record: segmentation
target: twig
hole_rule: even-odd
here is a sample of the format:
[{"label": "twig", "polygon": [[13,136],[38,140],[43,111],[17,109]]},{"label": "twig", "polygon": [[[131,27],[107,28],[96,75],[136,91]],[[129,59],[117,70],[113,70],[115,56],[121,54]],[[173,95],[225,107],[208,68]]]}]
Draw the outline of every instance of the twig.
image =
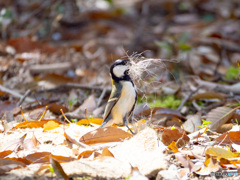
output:
[{"label": "twig", "polygon": [[53,92],[60,92],[58,91],[63,90],[67,91],[73,88],[76,88],[88,90],[97,90],[104,91],[102,90],[106,89],[106,92],[109,93],[111,92],[111,89],[110,88],[106,88],[95,86],[84,85],[80,84],[72,83],[68,83],[61,85],[55,88],[45,90],[41,90],[35,93]]},{"label": "twig", "polygon": [[67,62],[65,62],[63,63],[47,64],[42,64],[32,65],[30,68],[30,72],[33,73],[38,73],[49,72],[62,71],[69,70],[67,69],[71,68],[71,63]]},{"label": "twig", "polygon": [[211,82],[205,81],[199,79],[195,79],[195,82],[199,84],[199,85],[207,88],[213,90],[220,92],[226,93],[227,94],[232,92],[233,93],[236,95],[240,95],[240,89],[236,87],[233,86],[235,85],[223,85]]},{"label": "twig", "polygon": [[31,92],[31,91],[29,88],[21,98],[17,104],[17,106],[23,105],[22,104],[26,98]]},{"label": "twig", "polygon": [[105,88],[104,88],[101,94],[97,103],[97,107],[99,107],[102,101],[102,100],[104,97],[106,93],[107,89]]},{"label": "twig", "polygon": [[200,86],[198,86],[195,90],[190,92],[183,100],[177,109],[179,112],[185,104],[192,96],[194,94],[202,87]]},{"label": "twig", "polygon": [[[14,96],[19,98],[23,98],[24,96],[17,92],[9,89],[1,85],[0,86],[0,91],[2,91],[10,94]],[[29,97],[27,97],[25,98],[27,102],[34,102],[35,100]]]},{"label": "twig", "polygon": [[220,47],[230,51],[238,52],[240,51],[240,47],[239,44],[233,42],[228,40],[225,40],[216,38],[212,38],[206,37],[208,38],[202,38],[198,40],[198,43],[203,44],[209,45],[216,44],[220,46]]}]

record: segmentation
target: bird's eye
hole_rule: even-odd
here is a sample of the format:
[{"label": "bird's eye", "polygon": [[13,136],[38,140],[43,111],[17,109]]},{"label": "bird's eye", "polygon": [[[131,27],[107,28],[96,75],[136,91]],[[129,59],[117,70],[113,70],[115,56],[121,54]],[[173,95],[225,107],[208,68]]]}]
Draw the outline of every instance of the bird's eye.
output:
[{"label": "bird's eye", "polygon": [[129,69],[124,72],[126,73],[124,74],[129,75]]}]

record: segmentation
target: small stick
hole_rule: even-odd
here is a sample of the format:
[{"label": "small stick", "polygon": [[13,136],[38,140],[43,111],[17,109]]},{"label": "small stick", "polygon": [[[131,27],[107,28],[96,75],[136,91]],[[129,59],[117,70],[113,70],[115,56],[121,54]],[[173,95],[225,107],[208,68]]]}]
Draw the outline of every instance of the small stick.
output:
[{"label": "small stick", "polygon": [[20,110],[24,120],[27,121],[27,120],[24,115],[23,112],[21,104],[20,106]]},{"label": "small stick", "polygon": [[190,92],[183,100],[177,109],[179,112],[182,108],[186,103],[193,95],[194,94],[202,87],[200,86],[198,86],[195,90]]},{"label": "small stick", "polygon": [[[21,98],[24,96],[19,93],[9,89],[5,87],[0,84],[0,90],[4,92],[8,93],[16,97]],[[27,102],[34,102],[35,100],[29,97],[27,97],[25,98]]]},{"label": "small stick", "polygon": [[[41,90],[36,93],[51,92],[56,92],[60,90],[61,90],[61,89],[66,91],[66,88],[72,89],[70,88],[75,88],[90,90],[99,90],[103,91],[105,88],[97,86],[90,86],[81,84],[73,83],[68,83],[61,85],[55,88],[45,90]],[[110,93],[111,91],[111,89],[110,88],[106,88],[106,92]]]},{"label": "small stick", "polygon": [[70,124],[71,123],[65,115],[62,109],[60,109],[61,112],[66,121]]},{"label": "small stick", "polygon": [[26,98],[31,92],[31,91],[29,88],[21,98],[17,104],[17,106],[19,106],[23,103]]},{"label": "small stick", "polygon": [[108,88],[104,88],[101,94],[97,103],[97,107],[99,107],[106,93],[107,89]]},{"label": "small stick", "polygon": [[46,111],[48,107],[49,106],[46,106],[44,111],[42,115],[38,121],[41,121],[45,115]]}]

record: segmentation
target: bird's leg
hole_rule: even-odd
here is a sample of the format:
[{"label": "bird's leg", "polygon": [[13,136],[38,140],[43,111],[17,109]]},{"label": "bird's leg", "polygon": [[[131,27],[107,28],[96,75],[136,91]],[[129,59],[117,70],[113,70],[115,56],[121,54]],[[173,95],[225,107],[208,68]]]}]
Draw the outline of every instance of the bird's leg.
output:
[{"label": "bird's leg", "polygon": [[124,124],[133,135],[135,135],[135,133],[129,128],[127,118],[126,120],[126,115],[123,119]]}]

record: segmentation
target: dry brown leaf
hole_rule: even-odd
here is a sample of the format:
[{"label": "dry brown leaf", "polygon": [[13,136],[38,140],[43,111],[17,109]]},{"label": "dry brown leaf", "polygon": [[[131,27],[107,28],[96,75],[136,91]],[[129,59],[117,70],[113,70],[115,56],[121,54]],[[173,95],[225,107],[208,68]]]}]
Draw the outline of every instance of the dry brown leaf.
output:
[{"label": "dry brown leaf", "polygon": [[93,150],[85,150],[87,151],[83,151],[83,152],[79,154],[77,159],[85,158],[89,158],[93,153],[94,155],[93,154],[94,157],[95,158],[100,155],[102,155],[100,153],[96,152]]},{"label": "dry brown leaf", "polygon": [[27,166],[25,164],[21,162],[8,159],[1,159],[0,162],[0,175],[5,174],[5,173],[14,169],[15,169]]},{"label": "dry brown leaf", "polygon": [[64,171],[62,167],[58,161],[54,158],[51,156],[50,155],[50,159],[49,159],[52,166],[57,177],[59,178],[63,178],[65,180],[69,180],[69,178],[65,172]]},{"label": "dry brown leaf", "polygon": [[9,155],[14,151],[10,150],[6,150],[1,152],[0,153],[0,158],[4,158]]},{"label": "dry brown leaf", "polygon": [[63,162],[67,162],[75,160],[75,159],[71,157],[59,156],[53,155],[49,152],[38,152],[30,154],[25,157],[26,159],[31,161],[35,163],[44,163],[49,162],[49,156],[51,156],[56,159],[61,163]]},{"label": "dry brown leaf", "polygon": [[225,133],[216,138],[215,140],[220,143],[220,142],[224,144],[232,144],[234,143],[240,145],[240,131],[231,131],[226,133]]},{"label": "dry brown leaf", "polygon": [[52,103],[47,105],[49,110],[55,114],[60,115],[61,113],[60,109],[62,109],[65,114],[68,110],[64,105],[55,103]]},{"label": "dry brown leaf", "polygon": [[3,159],[18,161],[19,162],[25,163],[23,164],[28,165],[32,163],[33,162],[25,158],[16,158],[14,157],[10,158],[8,157]]},{"label": "dry brown leaf", "polygon": [[101,158],[102,157],[107,157],[105,156],[109,157],[113,157],[114,159],[114,156],[110,150],[106,147],[102,150]]},{"label": "dry brown leaf", "polygon": [[208,91],[203,93],[198,93],[193,96],[192,96],[191,100],[204,99],[215,99],[224,100],[226,98],[226,94],[221,93],[212,91]]},{"label": "dry brown leaf", "polygon": [[133,136],[133,135],[127,132],[122,130],[122,129],[114,127],[109,127],[101,128],[101,127],[93,131],[87,133],[81,137],[79,141],[86,144],[90,145],[91,144],[103,143],[112,142],[116,142],[121,141],[125,139]]},{"label": "dry brown leaf", "polygon": [[185,145],[189,142],[190,139],[189,138],[186,134],[185,131],[177,127],[173,128],[175,129],[168,128],[164,129],[163,134],[162,132],[161,140],[163,143],[163,144],[167,146],[171,144],[173,140],[174,141],[177,142],[177,147],[181,147]]},{"label": "dry brown leaf", "polygon": [[207,116],[206,121],[210,121],[213,122],[209,124],[209,126],[211,130],[215,130],[215,132],[218,128],[220,126],[225,123],[229,120],[230,120],[233,114],[235,109],[233,109],[229,107],[224,106],[222,107],[218,107],[210,111]]},{"label": "dry brown leaf", "polygon": [[56,128],[59,127],[59,123],[57,123],[54,121],[48,121],[48,122],[44,124],[44,127],[43,131],[48,131]]},{"label": "dry brown leaf", "polygon": [[12,129],[21,128],[43,128],[45,123],[49,122],[50,121],[54,121],[55,123],[62,124],[62,123],[58,121],[53,119],[50,119],[46,120],[44,119],[42,120],[38,121],[40,120],[27,121],[20,123],[12,128]]},{"label": "dry brown leaf", "polygon": [[221,133],[221,134],[226,132],[232,129],[234,125],[232,123],[228,123],[226,124],[222,124],[221,127],[220,125],[216,131],[217,133]]}]

